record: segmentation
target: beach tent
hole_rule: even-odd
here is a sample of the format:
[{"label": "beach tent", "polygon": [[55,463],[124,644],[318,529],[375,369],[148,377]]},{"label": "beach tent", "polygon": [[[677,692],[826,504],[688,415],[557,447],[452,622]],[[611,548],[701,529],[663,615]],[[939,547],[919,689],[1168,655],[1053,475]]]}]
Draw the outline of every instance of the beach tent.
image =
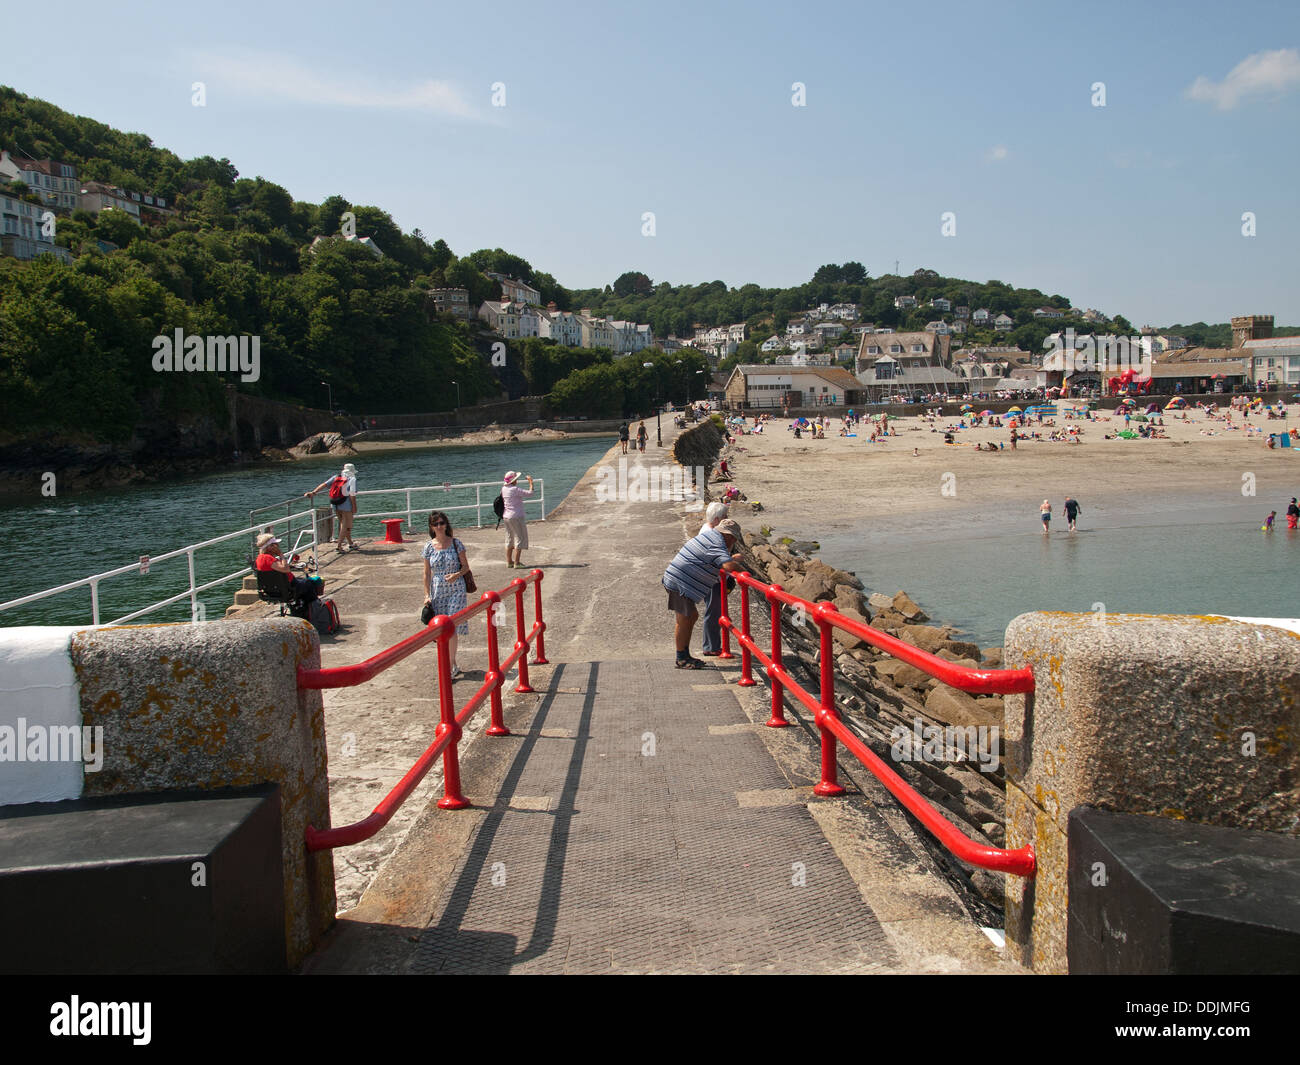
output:
[{"label": "beach tent", "polygon": [[1138,438],[1138,434],[1130,430],[1123,430],[1116,435],[1120,438],[1129,439]]},{"label": "beach tent", "polygon": [[1145,410],[1145,413],[1149,414],[1158,412],[1160,408],[1157,403],[1150,403]]},{"label": "beach tent", "polygon": [[1166,410],[1175,409],[1181,409],[1186,407],[1187,405],[1186,401],[1180,397],[1176,397],[1170,401],[1165,408]]}]

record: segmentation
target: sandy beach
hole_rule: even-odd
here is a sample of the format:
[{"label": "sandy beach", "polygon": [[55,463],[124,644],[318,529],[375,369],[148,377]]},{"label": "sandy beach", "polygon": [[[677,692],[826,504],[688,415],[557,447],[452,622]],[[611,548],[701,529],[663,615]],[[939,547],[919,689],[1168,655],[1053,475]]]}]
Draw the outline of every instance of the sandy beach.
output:
[{"label": "sandy beach", "polygon": [[390,440],[379,439],[353,442],[349,445],[355,453],[363,453],[451,447],[478,446],[508,443],[523,443],[569,439],[576,435],[616,436],[612,433],[574,434],[560,430],[531,428],[516,432],[509,429],[490,428],[445,439],[415,440],[405,440],[395,437]]},{"label": "sandy beach", "polygon": [[[861,423],[858,437],[838,437],[839,419],[833,420],[825,440],[793,437],[788,419],[772,419],[761,434],[736,435],[727,455],[741,490],[764,509],[747,522],[769,524],[776,534],[813,539],[888,524],[902,536],[933,522],[985,522],[992,513],[1013,513],[1016,528],[1034,521],[1043,498],[1051,501],[1058,523],[1067,493],[1088,508],[1102,503],[1137,513],[1187,503],[1252,506],[1262,518],[1272,508],[1282,514],[1291,496],[1300,494],[1300,449],[1268,449],[1267,432],[1280,432],[1281,420],[1251,419],[1265,434],[1246,436],[1240,416],[1233,416],[1234,430],[1193,410],[1186,418],[1163,416],[1166,439],[1103,439],[1124,429],[1123,417],[1103,414],[1099,420],[1054,419],[1056,429],[1077,425],[1083,431],[1079,444],[1030,439],[1011,450],[1009,427],[956,430],[954,444],[944,444],[944,430],[960,419],[890,418],[891,436],[871,444],[869,424]],[[994,453],[975,448],[988,442],[1008,445]],[[1026,429],[1046,436],[1052,428],[1035,424]]]}]

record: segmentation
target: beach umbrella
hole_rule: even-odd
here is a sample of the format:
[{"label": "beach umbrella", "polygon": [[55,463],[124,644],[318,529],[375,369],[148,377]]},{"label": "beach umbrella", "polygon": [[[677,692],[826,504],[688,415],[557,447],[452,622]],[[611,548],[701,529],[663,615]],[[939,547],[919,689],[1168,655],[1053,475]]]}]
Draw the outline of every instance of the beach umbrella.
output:
[{"label": "beach umbrella", "polygon": [[1130,430],[1124,430],[1117,434],[1118,437],[1126,439],[1133,439],[1138,438],[1138,434]]},{"label": "beach umbrella", "polygon": [[1140,422],[1146,422],[1149,420],[1146,414],[1138,414],[1133,416],[1133,421]]},{"label": "beach umbrella", "polygon": [[1022,413],[1022,407],[1014,406],[1009,408],[1007,413]]},{"label": "beach umbrella", "polygon": [[972,405],[968,404],[964,404],[959,407],[960,411],[966,411],[973,410]]},{"label": "beach umbrella", "polygon": [[1160,409],[1158,403],[1150,403],[1144,412],[1148,414],[1157,412]]},{"label": "beach umbrella", "polygon": [[980,412],[980,416],[994,416],[994,412],[990,409],[991,410],[985,410]]},{"label": "beach umbrella", "polygon": [[1187,405],[1186,400],[1180,397],[1175,397],[1167,404],[1166,409],[1185,407]]}]

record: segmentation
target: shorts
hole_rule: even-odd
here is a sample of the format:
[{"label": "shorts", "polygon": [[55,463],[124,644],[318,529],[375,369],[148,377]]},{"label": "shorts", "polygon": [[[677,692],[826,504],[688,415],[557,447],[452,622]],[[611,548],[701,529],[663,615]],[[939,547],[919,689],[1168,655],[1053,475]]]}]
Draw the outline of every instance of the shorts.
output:
[{"label": "shorts", "polygon": [[699,613],[695,602],[673,590],[668,589],[668,610],[687,617],[695,616]]},{"label": "shorts", "polygon": [[342,503],[334,506],[338,514],[351,513],[353,510],[353,501],[349,498]]},{"label": "shorts", "polygon": [[528,548],[529,544],[526,519],[521,517],[504,517],[503,522],[508,534],[508,549],[517,548],[522,550]]}]

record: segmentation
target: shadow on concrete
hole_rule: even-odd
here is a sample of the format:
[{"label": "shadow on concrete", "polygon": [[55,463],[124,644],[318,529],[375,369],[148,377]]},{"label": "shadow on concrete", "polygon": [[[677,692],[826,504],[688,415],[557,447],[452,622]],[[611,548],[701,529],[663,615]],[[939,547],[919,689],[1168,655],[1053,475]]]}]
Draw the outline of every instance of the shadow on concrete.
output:
[{"label": "shadow on concrete", "polygon": [[422,937],[414,967],[417,972],[447,970],[485,974],[508,974],[514,966],[545,954],[553,944],[558,918],[572,818],[596,699],[599,663],[589,663],[579,724],[552,822],[537,912],[530,939],[520,951],[514,935],[461,928],[477,887],[481,886],[487,867],[487,861],[509,805],[538,740],[556,696],[561,693],[565,664],[556,665],[541,705],[498,791],[502,798],[487,815],[477,833],[438,924],[428,929]]}]

